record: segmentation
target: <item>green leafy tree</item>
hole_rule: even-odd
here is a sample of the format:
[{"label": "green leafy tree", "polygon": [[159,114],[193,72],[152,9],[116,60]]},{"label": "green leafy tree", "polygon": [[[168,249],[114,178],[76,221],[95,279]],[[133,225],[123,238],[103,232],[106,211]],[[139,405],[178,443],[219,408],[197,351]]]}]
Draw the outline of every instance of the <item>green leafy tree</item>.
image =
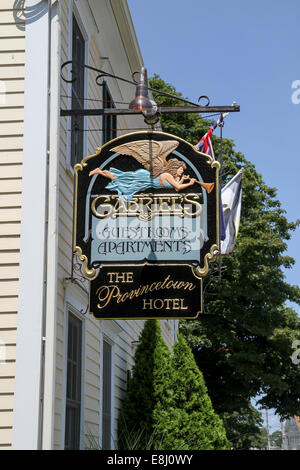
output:
[{"label": "green leafy tree", "polygon": [[[156,408],[154,414],[156,423],[156,433],[159,438],[161,450],[199,450],[228,449],[229,445],[223,424],[220,418],[214,412],[210,398],[209,398],[202,374],[199,370],[195,362],[193,354],[182,335],[178,335],[178,340],[175,344],[172,358],[173,372],[170,387],[173,393],[168,397],[167,401],[163,400]],[[163,396],[167,396],[164,392]]]},{"label": "green leafy tree", "polygon": [[158,320],[147,320],[142,331],[137,349],[135,355],[135,363],[132,374],[132,378],[129,380],[128,389],[119,415],[118,432],[118,445],[119,449],[132,449],[133,441],[135,444],[135,449],[145,449],[154,444],[154,429],[156,425],[156,419],[154,416],[154,410],[158,405],[163,395],[164,402],[168,402],[168,397],[171,392],[170,388],[171,372],[171,358],[169,349],[163,339],[161,333],[161,328]]},{"label": "green leafy tree", "polygon": [[[204,302],[206,315],[194,321],[182,321],[180,328],[192,349],[199,368],[203,373],[206,385],[215,410],[219,414],[236,412],[241,413],[243,409],[248,408],[251,397],[261,396],[259,404],[264,407],[273,408],[281,418],[300,414],[300,367],[291,361],[293,340],[300,339],[300,322],[295,310],[286,307],[286,300],[300,304],[300,288],[286,283],[283,268],[292,268],[295,259],[286,255],[287,241],[300,222],[291,223],[287,220],[285,213],[276,197],[276,189],[267,186],[253,164],[246,159],[242,153],[236,151],[233,140],[223,139],[223,184],[230,180],[240,168],[244,168],[241,222],[239,234],[234,254],[222,259],[221,281],[218,271],[219,259],[211,264],[210,272],[204,280]],[[206,131],[210,123],[197,115],[196,114],[163,114],[161,121],[163,131],[175,134],[194,144],[199,140]],[[180,95],[174,88],[156,75],[151,80],[151,87]],[[161,105],[175,105],[177,100],[159,96],[156,101]],[[213,135],[214,150],[217,160],[219,156],[219,138]]]},{"label": "green leafy tree", "polygon": [[239,411],[240,412],[235,411],[231,413],[226,412],[221,415],[226,431],[227,436],[231,443],[234,450],[267,449],[267,440],[266,429],[262,427],[263,421],[261,414],[256,408],[249,404],[249,406]]},{"label": "green leafy tree", "polygon": [[271,446],[277,448],[275,447],[281,448],[282,446],[282,434],[280,430],[275,430],[270,436],[270,442]]}]

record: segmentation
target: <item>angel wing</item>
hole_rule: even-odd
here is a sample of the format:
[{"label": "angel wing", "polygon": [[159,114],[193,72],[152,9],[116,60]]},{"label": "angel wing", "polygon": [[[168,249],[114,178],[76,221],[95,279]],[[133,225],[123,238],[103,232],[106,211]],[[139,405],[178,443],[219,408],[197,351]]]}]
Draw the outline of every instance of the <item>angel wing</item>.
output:
[{"label": "angel wing", "polygon": [[176,149],[179,144],[176,140],[168,141],[140,140],[142,141],[135,141],[123,144],[119,146],[112,148],[111,151],[124,155],[128,155],[134,157],[137,161],[143,165],[145,169],[149,170],[154,177],[158,176],[167,165],[167,157],[172,151]]}]

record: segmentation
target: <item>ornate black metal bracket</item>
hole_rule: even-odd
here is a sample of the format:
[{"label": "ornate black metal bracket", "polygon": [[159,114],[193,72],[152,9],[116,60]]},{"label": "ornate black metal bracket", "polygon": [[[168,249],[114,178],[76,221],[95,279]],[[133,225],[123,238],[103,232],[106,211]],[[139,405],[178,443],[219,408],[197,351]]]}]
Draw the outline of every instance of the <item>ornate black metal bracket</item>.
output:
[{"label": "ornate black metal bracket", "polygon": [[[192,106],[177,106],[173,107],[163,106],[157,108],[157,114],[170,113],[205,113],[218,112],[222,113],[229,112],[240,112],[240,106],[236,104],[229,106],[209,106],[210,102],[209,98],[205,95],[199,96],[198,103],[202,100],[206,100],[205,105],[199,105],[178,96],[149,87],[147,87],[148,90],[155,94],[156,97],[160,96],[164,96],[182,101],[184,104]],[[74,66],[78,69],[82,68],[90,70],[97,73],[95,80],[97,85],[101,86],[103,84],[101,81],[104,77],[117,79],[135,86],[139,84],[134,78],[137,72],[132,73],[132,80],[126,79],[85,64],[81,64],[73,61],[65,61],[61,67],[61,76],[64,81],[68,83],[73,83],[76,79],[76,69],[71,69],[72,78],[68,79],[64,77],[63,72],[66,67],[70,65]],[[81,115],[85,116],[98,115],[129,115],[142,114],[142,110],[111,108],[103,108],[99,109],[62,109],[60,113],[61,116],[68,116]]]},{"label": "ornate black metal bracket", "polygon": [[[76,257],[75,253],[73,253],[72,257],[71,276],[67,277],[63,280],[69,282],[78,286],[89,296],[89,292],[84,285],[87,280],[82,274],[81,271],[81,264],[78,262],[74,262],[74,258],[76,261]],[[88,304],[85,310],[86,311],[81,310],[80,313],[84,315],[86,315],[88,311],[89,306]]]}]

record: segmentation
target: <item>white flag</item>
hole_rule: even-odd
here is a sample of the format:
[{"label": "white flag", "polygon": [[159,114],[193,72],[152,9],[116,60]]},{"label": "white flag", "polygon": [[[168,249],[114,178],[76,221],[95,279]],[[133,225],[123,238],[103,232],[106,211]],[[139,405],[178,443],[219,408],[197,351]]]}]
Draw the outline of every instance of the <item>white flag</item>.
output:
[{"label": "white flag", "polygon": [[241,209],[242,185],[242,173],[243,169],[241,169],[226,185],[221,191],[223,210],[225,222],[225,231],[226,235],[225,239],[221,243],[221,255],[228,254],[232,253],[235,245],[239,229]]}]

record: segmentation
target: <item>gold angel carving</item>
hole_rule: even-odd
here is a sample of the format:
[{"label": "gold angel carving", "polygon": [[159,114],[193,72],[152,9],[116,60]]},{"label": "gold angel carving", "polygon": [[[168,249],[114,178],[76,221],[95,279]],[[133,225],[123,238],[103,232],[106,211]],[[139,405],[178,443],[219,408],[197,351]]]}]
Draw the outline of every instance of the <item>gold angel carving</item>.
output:
[{"label": "gold angel carving", "polygon": [[95,169],[90,172],[89,176],[96,174],[103,176],[111,180],[106,188],[112,191],[117,191],[118,195],[130,201],[134,194],[149,189],[173,189],[180,191],[197,183],[204,187],[209,194],[213,188],[215,183],[203,183],[183,173],[187,167],[185,163],[176,158],[166,159],[180,144],[174,140],[163,141],[143,140],[126,143],[111,149],[112,152],[130,156],[136,159],[144,168],[133,171],[122,171],[112,167],[108,170]]}]

